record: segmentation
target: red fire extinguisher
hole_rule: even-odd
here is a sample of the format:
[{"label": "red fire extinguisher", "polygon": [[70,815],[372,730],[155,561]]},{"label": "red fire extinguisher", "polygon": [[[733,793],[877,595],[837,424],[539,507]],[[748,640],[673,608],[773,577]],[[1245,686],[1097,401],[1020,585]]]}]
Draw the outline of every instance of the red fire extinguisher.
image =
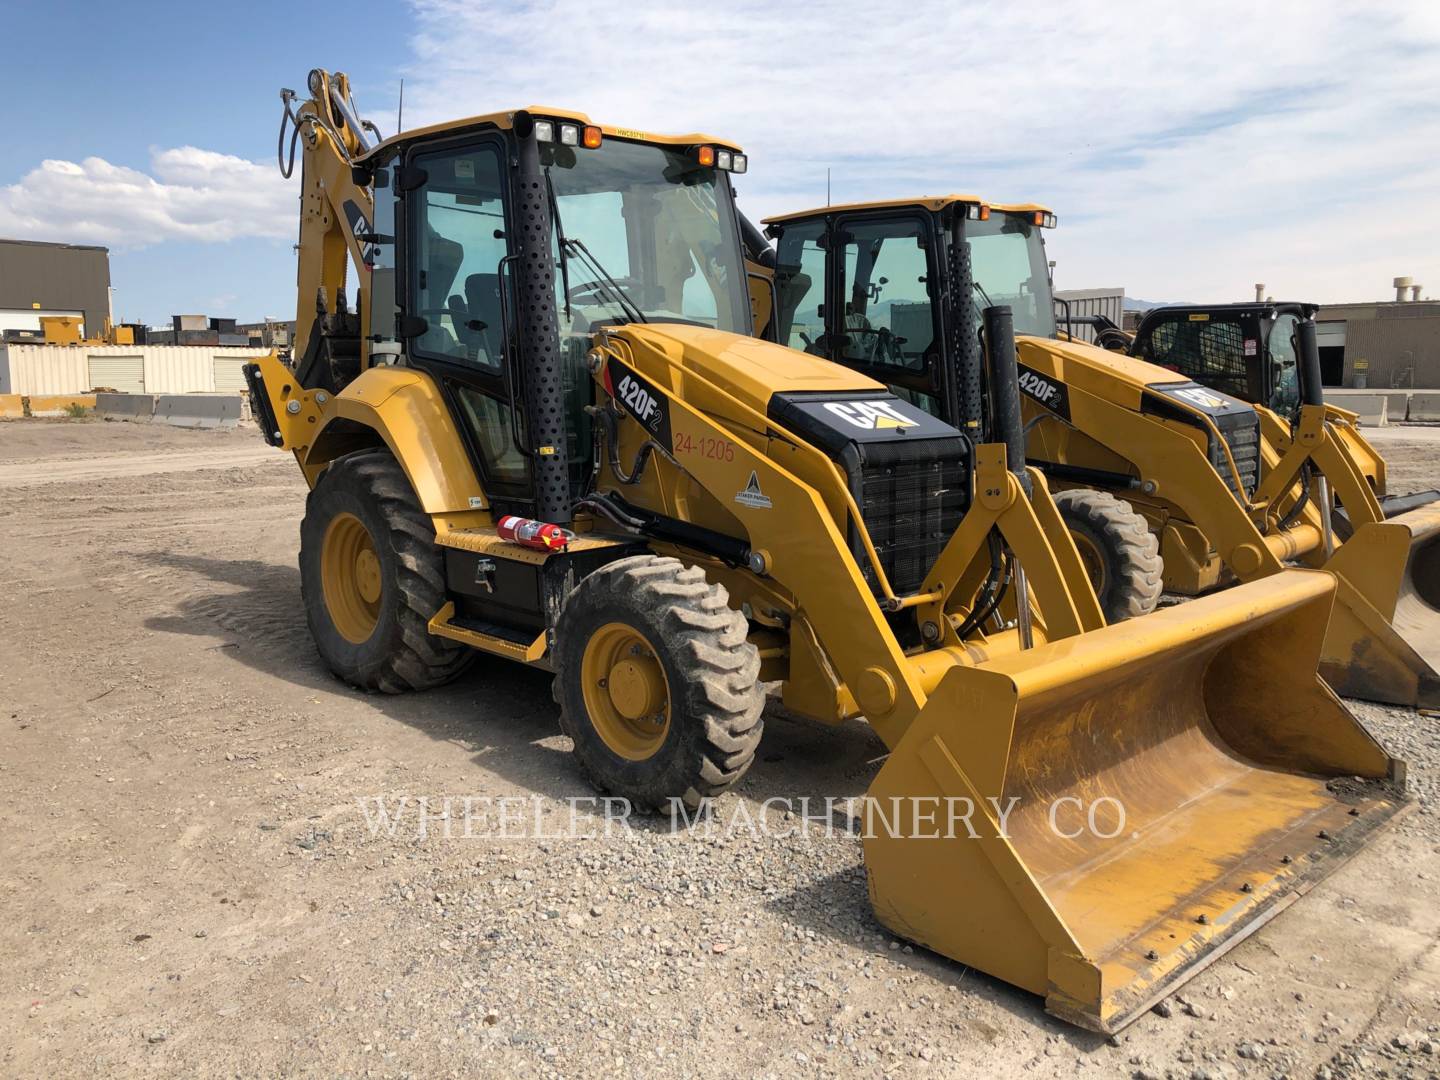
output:
[{"label": "red fire extinguisher", "polygon": [[512,515],[507,515],[500,518],[496,525],[497,533],[501,539],[544,551],[563,551],[576,534],[557,525]]}]

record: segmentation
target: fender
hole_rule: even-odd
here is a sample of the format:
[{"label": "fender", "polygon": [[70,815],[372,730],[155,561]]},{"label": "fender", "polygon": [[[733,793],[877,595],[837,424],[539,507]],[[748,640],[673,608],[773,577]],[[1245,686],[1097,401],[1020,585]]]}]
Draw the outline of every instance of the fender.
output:
[{"label": "fender", "polygon": [[489,510],[489,504],[441,391],[429,375],[408,368],[368,367],[338,394],[301,387],[291,371],[273,353],[257,361],[251,385],[257,418],[273,419],[275,432],[266,439],[294,453],[311,488],[331,461],[365,447],[385,445],[402,466],[425,513],[433,515]]}]

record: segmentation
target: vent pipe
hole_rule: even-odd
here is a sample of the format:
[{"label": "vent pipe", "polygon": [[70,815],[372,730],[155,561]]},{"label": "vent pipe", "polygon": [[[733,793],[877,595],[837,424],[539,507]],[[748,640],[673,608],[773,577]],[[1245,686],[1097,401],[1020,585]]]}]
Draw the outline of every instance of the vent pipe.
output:
[{"label": "vent pipe", "polygon": [[1396,301],[1401,302],[1406,301],[1406,292],[1412,287],[1412,278],[1408,276],[1398,276],[1393,279],[1393,286],[1396,290]]}]

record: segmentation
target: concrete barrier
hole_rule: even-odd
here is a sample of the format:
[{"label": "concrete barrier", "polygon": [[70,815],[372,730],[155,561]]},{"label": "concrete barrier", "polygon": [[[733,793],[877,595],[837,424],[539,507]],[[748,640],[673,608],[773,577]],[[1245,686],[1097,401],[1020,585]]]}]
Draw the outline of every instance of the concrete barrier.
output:
[{"label": "concrete barrier", "polygon": [[1351,411],[1361,411],[1359,407],[1351,403],[1353,399],[1369,399],[1378,396],[1385,397],[1387,404],[1386,422],[1398,422],[1406,420],[1409,400],[1412,391],[1403,389],[1375,389],[1325,388],[1324,393],[1326,402]]},{"label": "concrete barrier", "polygon": [[22,418],[25,414],[23,397],[18,394],[0,394],[0,418]]},{"label": "concrete barrier", "polygon": [[71,408],[77,406],[86,410],[95,410],[97,402],[97,394],[86,395],[30,395],[25,399],[28,406],[28,415],[35,417],[59,417],[68,415]]},{"label": "concrete barrier", "polygon": [[195,428],[233,428],[237,426],[241,415],[241,396],[237,394],[189,394],[185,395],[160,395],[156,397],[154,416],[154,422],[178,427]]},{"label": "concrete barrier", "polygon": [[1334,401],[1342,408],[1358,414],[1358,425],[1366,427],[1379,427],[1388,425],[1388,396],[1382,393],[1373,394],[1349,394],[1342,400]]},{"label": "concrete barrier", "polygon": [[107,420],[150,423],[155,410],[156,396],[146,394],[109,393],[97,393],[96,398],[96,414]]},{"label": "concrete barrier", "polygon": [[1414,391],[1410,396],[1408,420],[1419,421],[1440,422],[1440,392]]}]

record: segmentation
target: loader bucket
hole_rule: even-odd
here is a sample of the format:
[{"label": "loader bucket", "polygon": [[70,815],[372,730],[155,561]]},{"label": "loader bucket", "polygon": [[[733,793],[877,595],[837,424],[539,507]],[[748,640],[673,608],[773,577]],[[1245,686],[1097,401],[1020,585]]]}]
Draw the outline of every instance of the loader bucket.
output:
[{"label": "loader bucket", "polygon": [[945,675],[879,773],[868,794],[864,839],[872,903],[881,922],[900,935],[1039,995],[1055,1016],[1092,1030],[1115,1032],[1294,901],[1405,806],[1403,764],[1389,757],[1315,672],[1336,583],[1330,575],[1296,569],[1147,616]]},{"label": "loader bucket", "polygon": [[1440,708],[1440,503],[1432,503],[1380,522],[1372,522],[1359,526],[1323,567],[1342,579],[1322,658],[1321,672],[1337,693],[1362,699],[1427,708]]}]

